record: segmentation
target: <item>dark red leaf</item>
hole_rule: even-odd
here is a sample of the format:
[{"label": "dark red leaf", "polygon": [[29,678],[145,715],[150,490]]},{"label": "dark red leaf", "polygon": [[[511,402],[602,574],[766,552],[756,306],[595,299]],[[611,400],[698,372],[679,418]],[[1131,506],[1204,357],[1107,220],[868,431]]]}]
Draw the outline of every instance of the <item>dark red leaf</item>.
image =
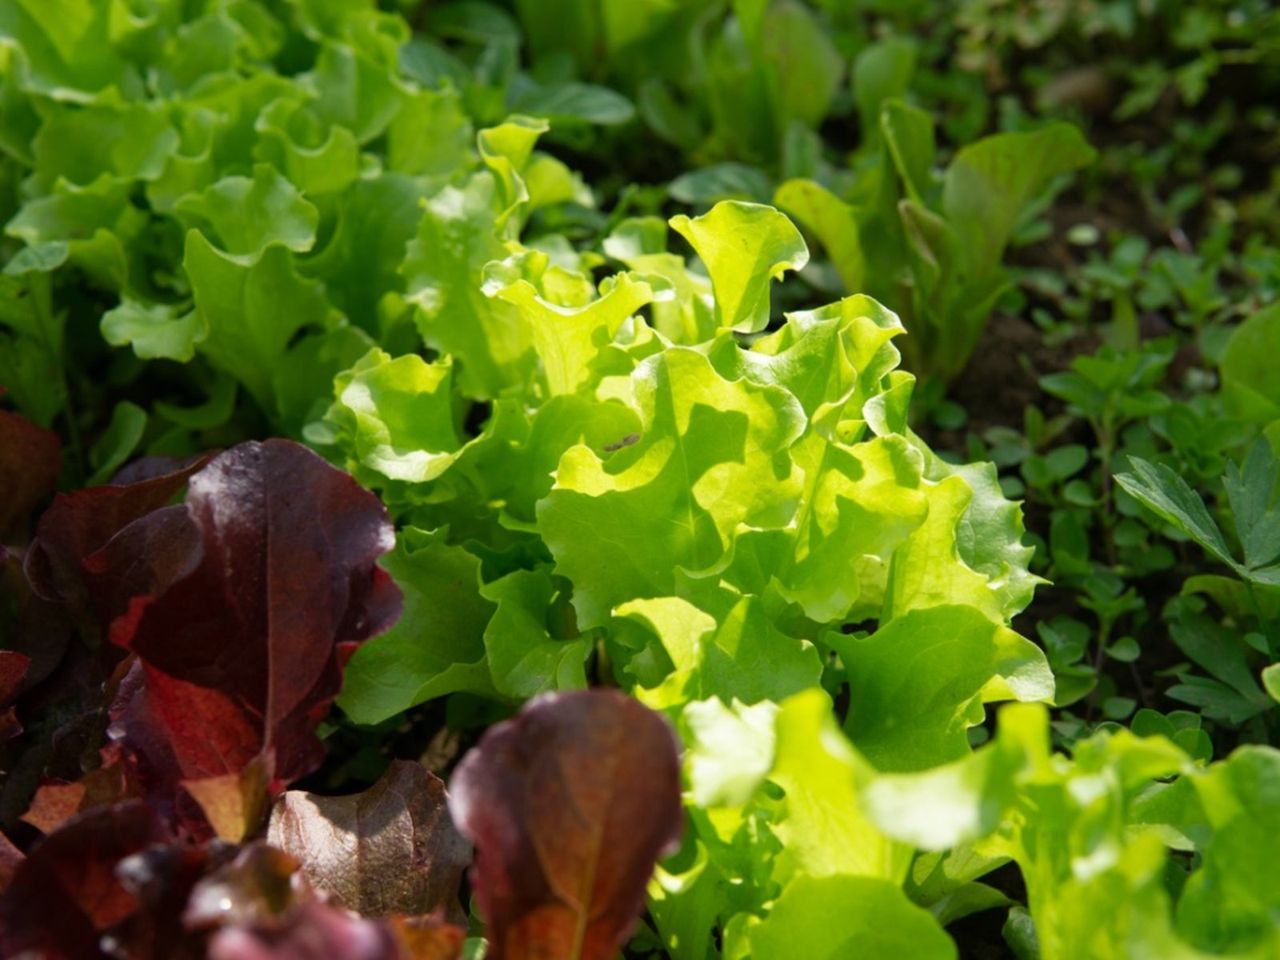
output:
[{"label": "dark red leaf", "polygon": [[183,922],[189,930],[212,930],[227,926],[260,927],[278,922],[297,906],[310,899],[311,893],[304,878],[298,872],[299,863],[293,856],[258,841],[242,848],[232,860],[199,881],[191,892],[183,914]]},{"label": "dark red leaf", "polygon": [[208,956],[214,960],[457,960],[466,931],[435,917],[393,918],[389,920],[367,920],[316,897],[298,868],[299,862],[288,854],[260,842],[242,849],[234,860],[200,880],[192,891],[183,918],[191,933],[211,932]]},{"label": "dark red leaf", "polygon": [[13,957],[27,953],[49,960],[90,960],[106,956],[100,948],[101,935],[127,919],[138,907],[138,898],[122,884],[115,869],[124,858],[168,839],[158,819],[146,805],[135,801],[89,811],[76,818],[38,844],[27,858],[17,866],[10,884],[0,897],[0,956]]},{"label": "dark red leaf", "polygon": [[400,591],[374,561],[393,544],[393,532],[379,500],[305,448],[288,440],[242,444],[218,456],[191,478],[185,508],[200,533],[203,549],[199,566],[158,596],[137,596],[112,626],[112,641],[138,654],[143,670],[123,686],[113,710],[113,731],[137,760],[142,781],[173,799],[184,782],[238,774],[261,753],[272,776],[273,790],[315,769],[324,753],[314,731],[340,687],[342,667],[359,642],[387,628],[400,613]]},{"label": "dark red leaf", "polygon": [[491,728],[462,762],[452,778],[450,806],[456,823],[477,849],[470,882],[488,926],[489,960],[611,960],[625,941],[644,902],[645,888],[658,858],[676,847],[682,829],[678,748],[668,722],[633,699],[614,691],[596,690],[550,695],[533,700],[515,719]]},{"label": "dark red leaf", "polygon": [[[199,558],[178,552],[178,547],[189,547],[199,539],[188,533],[154,557],[126,553],[124,546],[135,549],[141,545],[155,545],[160,531],[153,529],[155,521],[144,521],[144,530],[131,532],[122,548],[107,550],[110,542],[132,525],[168,504],[204,461],[198,459],[174,471],[127,484],[114,484],[92,487],[57,496],[37,524],[36,537],[27,552],[24,567],[29,582],[41,597],[67,605],[80,617],[95,617],[104,626],[121,613],[139,585],[164,586],[188,572]],[[164,534],[172,536],[184,510],[165,516]],[[109,559],[128,561],[125,570],[118,573],[109,567]],[[105,549],[92,571],[85,568],[85,560]],[[163,564],[177,565],[169,570]]]},{"label": "dark red leaf", "polygon": [[199,846],[183,845],[153,846],[122,860],[115,870],[124,888],[134,895],[139,905],[137,911],[113,932],[112,937],[120,946],[121,955],[129,960],[203,960],[206,954],[206,935],[188,930],[182,919],[184,909],[194,887],[205,875],[231,859],[235,850],[228,845],[215,843]]},{"label": "dark red leaf", "polygon": [[0,650],[0,744],[22,732],[22,726],[11,703],[18,691],[28,671],[31,661],[30,657],[16,651]]},{"label": "dark red leaf", "polygon": [[212,937],[209,950],[209,960],[410,960],[394,930],[387,924],[363,919],[338,907],[313,900],[296,908],[283,924],[261,927],[235,927],[221,930]]},{"label": "dark red leaf", "polygon": [[267,841],[297,857],[312,886],[329,894],[346,907],[366,917],[427,914],[443,907],[458,923],[465,920],[457,900],[462,874],[471,861],[470,844],[458,833],[448,813],[444,783],[416,763],[394,761],[377,784],[356,796],[324,797],[301,791],[288,791],[273,808]]},{"label": "dark red leaf", "polygon": [[4,834],[0,832],[0,894],[7,888],[17,868],[25,859],[23,854]]},{"label": "dark red leaf", "polygon": [[60,451],[61,443],[56,433],[43,428],[19,415],[8,411],[0,411],[0,492],[0,539],[17,533],[29,514],[53,492],[61,465]]}]

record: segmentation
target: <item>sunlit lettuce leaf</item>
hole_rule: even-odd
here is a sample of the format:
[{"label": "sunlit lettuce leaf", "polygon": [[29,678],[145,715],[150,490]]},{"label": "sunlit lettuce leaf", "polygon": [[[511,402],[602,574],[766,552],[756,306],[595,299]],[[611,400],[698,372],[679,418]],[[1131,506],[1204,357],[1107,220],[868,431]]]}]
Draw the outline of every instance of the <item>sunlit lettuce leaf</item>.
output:
[{"label": "sunlit lettuce leaf", "polygon": [[456,358],[459,380],[467,394],[485,399],[523,388],[532,374],[532,338],[511,303],[487,297],[482,290],[484,265],[504,258],[511,252],[496,231],[495,220],[504,203],[492,174],[486,171],[472,176],[463,187],[448,186],[427,201],[414,239],[409,243],[402,266],[408,299],[417,309],[416,321],[425,343]]},{"label": "sunlit lettuce leaf", "polygon": [[356,723],[377,723],[427,699],[460,690],[492,695],[493,687],[485,657],[484,633],[496,606],[479,594],[479,561],[460,547],[449,546],[440,535],[405,527],[398,533],[396,548],[380,562],[404,591],[405,614],[388,632],[361,646],[348,664],[345,683],[338,704]]},{"label": "sunlit lettuce leaf", "polygon": [[655,708],[677,707],[692,700],[713,696],[750,704],[779,700],[817,684],[822,666],[815,646],[805,639],[789,636],[773,624],[760,597],[700,583],[690,592],[697,604],[675,597],[648,598],[629,601],[614,608],[615,617],[647,629],[644,636],[615,621],[613,628],[617,641],[641,647],[639,653],[625,661],[627,672],[637,681],[636,696]]},{"label": "sunlit lettuce leaf", "polygon": [[568,605],[562,598],[552,607],[558,588],[545,569],[515,571],[483,587],[481,595],[497,606],[484,635],[486,657],[493,684],[499,693],[511,698],[524,699],[553,690],[586,688],[585,662],[592,649],[591,637],[578,635]]},{"label": "sunlit lettuce leaf", "polygon": [[1054,177],[1092,162],[1096,154],[1073,124],[1058,123],[1031,132],[998,134],[961,149],[947,168],[944,178],[942,204],[948,221],[966,233],[962,253],[973,277],[996,272],[1002,253],[1024,208]]},{"label": "sunlit lettuce leaf", "polygon": [[326,302],[321,285],[298,276],[291,252],[279,244],[267,246],[251,264],[214,247],[200,231],[192,229],[187,235],[183,264],[191,281],[195,308],[207,332],[198,348],[212,363],[236,377],[267,412],[275,409],[271,380],[275,367],[297,332],[310,325],[322,326],[331,315],[332,307]]},{"label": "sunlit lettuce leaf", "polygon": [[551,396],[576,392],[589,378],[591,365],[602,347],[612,341],[626,319],[655,297],[649,283],[626,274],[616,275],[609,287],[599,298],[580,305],[563,306],[547,300],[530,281],[518,276],[509,282],[502,274],[490,272],[484,289],[488,295],[514,305],[538,356],[541,373]]},{"label": "sunlit lettuce leaf", "polygon": [[451,464],[461,443],[456,431],[452,393],[452,364],[447,360],[428,363],[414,353],[393,359],[382,350],[373,350],[338,378],[335,387],[336,399],[327,416],[349,445],[355,461],[362,467],[394,480],[422,483],[439,475]]},{"label": "sunlit lettuce leaf", "polygon": [[199,194],[188,195],[176,204],[175,212],[188,227],[200,229],[207,240],[216,242],[222,251],[248,264],[272,244],[297,252],[308,251],[314,244],[319,215],[314,205],[305,199],[291,182],[265,163],[254,166],[253,177],[234,176],[221,179]]},{"label": "sunlit lettuce leaf", "polygon": [[[584,626],[602,625],[612,607],[637,597],[674,595],[677,570],[697,572],[721,561],[739,524],[766,523],[778,517],[798,491],[798,481],[783,454],[802,429],[802,413],[795,399],[781,389],[722,379],[703,355],[689,349],[673,348],[642,362],[630,379],[630,389],[642,418],[639,438],[604,458],[583,445],[569,449],[559,463],[555,488],[539,505],[538,522],[560,572],[575,584],[574,604]],[[655,517],[663,526],[655,537]]]},{"label": "sunlit lettuce leaf", "polygon": [[1190,876],[1177,907],[1177,929],[1188,941],[1203,950],[1216,954],[1230,951],[1252,956],[1275,955],[1280,949],[1280,930],[1274,920],[1280,908],[1280,894],[1272,880],[1280,850],[1280,752],[1268,746],[1242,746],[1225,761],[1214,765],[1192,780],[1213,834],[1203,846],[1203,864]]},{"label": "sunlit lettuce leaf", "polygon": [[789,270],[800,270],[808,261],[809,253],[802,237],[792,222],[771,206],[723,200],[702,216],[692,219],[682,214],[671,219],[671,227],[687,239],[707,268],[715,295],[717,320],[720,325],[742,332],[758,332],[767,325],[770,314],[770,284]]},{"label": "sunlit lettuce leaf", "polygon": [[908,956],[925,960],[953,960],[957,956],[955,944],[929,912],[911,902],[896,883],[876,877],[839,875],[799,877],[788,884],[763,921],[750,927],[749,935],[754,957],[802,956],[816,960],[833,960],[853,956],[875,960],[894,960]]},{"label": "sunlit lettuce leaf", "polygon": [[997,699],[1046,700],[1053,696],[1053,677],[1042,650],[1013,631],[988,619],[972,606],[945,605],[910,611],[862,639],[832,635],[828,640],[841,655],[849,671],[851,707],[845,727],[854,743],[881,770],[899,772],[925,769],[967,756],[969,749],[967,729],[984,718],[983,703]]}]

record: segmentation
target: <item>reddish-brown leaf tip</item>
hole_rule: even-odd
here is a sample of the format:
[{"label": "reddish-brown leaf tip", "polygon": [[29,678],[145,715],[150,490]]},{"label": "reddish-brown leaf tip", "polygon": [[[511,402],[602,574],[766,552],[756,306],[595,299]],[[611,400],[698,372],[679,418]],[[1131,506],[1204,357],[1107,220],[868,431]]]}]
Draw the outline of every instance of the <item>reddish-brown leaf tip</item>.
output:
[{"label": "reddish-brown leaf tip", "polygon": [[657,859],[677,847],[682,823],[678,745],[667,720],[617,691],[595,690],[553,694],[534,699],[516,718],[491,728],[458,767],[451,781],[450,809],[460,830],[476,845],[471,883],[488,927],[490,960],[610,960],[626,940],[644,903],[645,889]]}]

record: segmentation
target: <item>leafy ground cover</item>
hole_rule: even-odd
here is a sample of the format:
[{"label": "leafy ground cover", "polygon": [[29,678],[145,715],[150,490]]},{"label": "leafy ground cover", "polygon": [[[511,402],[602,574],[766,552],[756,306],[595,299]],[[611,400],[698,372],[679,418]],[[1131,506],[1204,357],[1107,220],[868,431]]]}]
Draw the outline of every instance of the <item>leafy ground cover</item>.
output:
[{"label": "leafy ground cover", "polygon": [[1280,15],[1264,2],[751,2],[200,0],[0,0],[0,586],[0,954],[25,957],[400,958],[1280,958],[1280,287]]}]

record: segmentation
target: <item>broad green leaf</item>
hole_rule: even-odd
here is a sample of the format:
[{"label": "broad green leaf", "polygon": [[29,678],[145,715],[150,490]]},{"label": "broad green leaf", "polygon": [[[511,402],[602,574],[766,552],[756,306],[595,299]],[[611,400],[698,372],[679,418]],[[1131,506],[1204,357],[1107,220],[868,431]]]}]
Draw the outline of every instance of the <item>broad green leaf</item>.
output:
[{"label": "broad green leaf", "polygon": [[[360,173],[360,150],[354,134],[345,126],[325,124],[310,105],[290,97],[280,97],[261,111],[254,124],[259,139],[253,149],[255,159],[273,165],[304,193],[312,197],[342,191],[355,183]],[[171,168],[166,174],[175,176],[178,171]],[[403,149],[402,141],[397,138],[395,142]]]},{"label": "broad green leaf", "polygon": [[1274,304],[1255,313],[1236,328],[1227,344],[1220,361],[1223,401],[1229,415],[1254,422],[1267,423],[1280,419],[1280,383],[1274,375],[1274,358],[1280,350],[1280,304]]},{"label": "broad green leaf", "polygon": [[64,181],[58,183],[52,193],[28,201],[5,226],[5,233],[23,240],[29,247],[18,256],[26,258],[32,268],[54,270],[68,263],[79,267],[95,285],[107,290],[120,291],[129,287],[132,260],[136,259],[135,246],[146,224],[146,216],[130,202],[130,183],[105,174],[92,183],[82,186]]},{"label": "broad green leaf", "polygon": [[885,103],[879,115],[879,127],[882,132],[892,160],[906,189],[907,197],[917,205],[927,205],[931,193],[932,179],[931,172],[936,156],[935,130],[932,116],[927,112],[895,99]]},{"label": "broad green leaf", "polygon": [[1164,464],[1153,464],[1137,457],[1129,456],[1132,473],[1116,474],[1115,479],[1128,493],[1182,533],[1194,540],[1218,560],[1234,568],[1238,567],[1221,531],[1200,497],[1181,476]]},{"label": "broad green leaf", "polygon": [[471,123],[454,90],[418,90],[405,99],[388,130],[388,168],[394,172],[431,178],[451,178],[460,170],[466,169],[475,163],[474,134]]},{"label": "broad green leaf", "polygon": [[773,202],[792,216],[820,241],[837,272],[846,291],[854,293],[862,290],[866,268],[855,209],[813,180],[790,180],[783,183],[774,194]]},{"label": "broad green leaf", "polygon": [[948,221],[964,233],[963,253],[973,279],[997,272],[1003,251],[1024,208],[1056,177],[1094,162],[1096,154],[1074,125],[1059,122],[1032,132],[996,134],[961,149],[948,167],[944,179],[942,204]]},{"label": "broad green leaf", "polygon": [[640,363],[630,378],[629,389],[641,418],[640,438],[609,453],[607,460],[583,444],[573,447],[561,458],[552,492],[538,504],[538,521],[558,568],[575,586],[574,603],[584,628],[604,623],[611,608],[636,597],[675,596],[678,571],[698,572],[721,561],[739,524],[775,521],[796,491],[795,480],[777,474],[777,457],[793,443],[802,428],[803,414],[793,397],[779,389],[723,380],[700,352],[674,347]]},{"label": "broad green leaf", "polygon": [[728,705],[715,698],[686,704],[681,714],[681,721],[688,734],[689,747],[684,758],[692,801],[700,807],[729,806],[741,807],[749,802],[773,767],[775,756],[775,719],[779,706],[769,700],[750,706],[735,702]]},{"label": "broad green leaf", "polygon": [[675,344],[692,345],[713,338],[716,330],[709,280],[688,270],[684,258],[666,250],[668,224],[658,216],[626,219],[602,242],[605,254],[622,262],[640,276],[656,276],[670,286],[673,296],[660,299],[649,305],[653,328]]},{"label": "broad green leaf", "polygon": [[488,399],[521,387],[532,373],[532,338],[512,304],[486,297],[482,289],[483,269],[488,262],[505,258],[510,252],[494,231],[500,204],[493,175],[487,172],[472,176],[462,188],[447,187],[426,202],[416,237],[409,243],[401,270],[406,280],[407,300],[417,307],[416,321],[424,341],[430,346],[455,358],[461,390],[469,396]]},{"label": "broad green leaf", "polygon": [[511,106],[515,112],[545,119],[557,128],[578,124],[618,125],[628,123],[635,115],[635,108],[625,96],[607,87],[573,81],[531,87],[520,95]]},{"label": "broad green leaf", "polygon": [[427,194],[421,182],[399,174],[385,174],[379,177],[362,179],[345,191],[337,202],[336,223],[326,244],[300,264],[300,271],[305,275],[325,282],[330,299],[353,323],[375,337],[383,330],[381,307],[391,294],[402,292],[404,284],[399,267],[405,258],[406,245],[417,235],[422,212],[421,203]]},{"label": "broad green leaf", "polygon": [[899,354],[889,341],[905,332],[897,316],[869,297],[855,295],[814,310],[789,313],[780,330],[756,340],[748,351],[737,349],[735,340],[724,336],[711,346],[711,357],[723,375],[732,377],[745,376],[753,381],[783,387],[799,400],[816,431],[829,438],[843,434],[845,422],[863,419],[863,406],[884,388],[883,379],[899,362]]},{"label": "broad green leaf", "polygon": [[702,216],[692,219],[680,214],[670,220],[671,226],[689,242],[707,268],[715,295],[717,318],[720,325],[741,332],[758,332],[767,325],[770,317],[769,285],[789,270],[800,270],[808,261],[808,250],[800,233],[786,216],[769,206],[723,200]]},{"label": "broad green leaf", "polygon": [[290,250],[301,252],[311,249],[315,239],[319,211],[288,181],[269,165],[257,164],[252,178],[233,176],[219,180],[200,194],[187,197],[177,203],[175,211],[188,225],[209,231],[205,239],[216,238],[222,250],[247,264],[271,244],[278,244]]},{"label": "broad green leaf", "polygon": [[1005,623],[1016,610],[1009,610],[1008,600],[993,579],[966,563],[960,552],[960,533],[974,499],[974,490],[958,474],[924,486],[928,501],[928,513],[923,524],[896,549],[889,565],[882,620],[894,619],[914,610],[949,604],[965,604],[984,613],[993,623]]},{"label": "broad green leaf", "polygon": [[505,285],[498,279],[486,284],[486,293],[513,305],[528,330],[551,396],[576,392],[589,377],[592,363],[602,347],[613,340],[623,323],[641,307],[654,299],[654,292],[650,285],[627,274],[618,274],[611,285],[599,298],[579,307],[564,307],[543,298],[528,280],[520,279]]},{"label": "broad green leaf", "polygon": [[179,144],[179,133],[171,126],[164,104],[154,102],[111,105],[55,106],[44,119],[31,145],[38,180],[46,187],[52,187],[60,177],[80,186],[91,183],[104,173],[127,179],[153,180],[161,174],[168,156]]},{"label": "broad green leaf", "polygon": [[983,703],[999,700],[1048,700],[1053,694],[1053,676],[1041,649],[1009,629],[995,623],[970,606],[939,606],[914,610],[895,619],[864,639],[831,634],[827,640],[839,653],[850,675],[850,710],[845,727],[855,745],[878,769],[888,772],[916,772],[969,755],[968,728],[984,719]]},{"label": "broad green leaf", "polygon": [[837,727],[826,693],[814,689],[785,700],[776,717],[775,761],[768,778],[785,791],[772,827],[784,845],[779,854],[776,879],[785,884],[800,874],[815,877],[850,875],[879,878],[900,882],[910,860],[910,848],[884,836],[862,812],[856,783],[864,763]]},{"label": "broad green leaf", "polygon": [[1262,684],[1270,697],[1275,701],[1280,702],[1280,663],[1273,663],[1264,668],[1261,673]]},{"label": "broad green leaf", "polygon": [[479,561],[460,547],[448,545],[441,535],[410,528],[400,530],[396,548],[382,559],[382,567],[395,579],[404,595],[404,614],[389,631],[360,646],[346,667],[344,685],[338,704],[355,723],[375,724],[429,699],[459,690],[492,695],[493,687],[485,657],[484,632],[496,606],[480,595]]},{"label": "broad green leaf", "polygon": [[1280,891],[1273,882],[1276,858],[1280,855],[1280,751],[1262,745],[1246,745],[1193,780],[1206,816],[1214,831],[1202,848],[1203,864],[1189,879],[1177,907],[1177,930],[1198,948],[1217,954],[1229,952],[1253,956],[1274,956],[1280,949],[1280,928],[1274,920],[1280,909]]},{"label": "broad green leaf", "polygon": [[1028,570],[1035,549],[1024,543],[1025,529],[1021,506],[1004,495],[995,466],[988,462],[957,465],[948,464],[932,456],[927,474],[936,479],[948,476],[960,476],[972,491],[972,496],[956,527],[956,545],[960,560],[969,568],[988,578],[988,586],[995,594],[997,606],[1006,621],[1024,610],[1031,602],[1036,585],[1046,582]]},{"label": "broad green leaf", "polygon": [[50,2],[43,0],[18,0],[0,7],[0,35],[13,39],[25,55],[30,73],[26,80],[38,91],[51,95],[57,93],[68,99],[91,99],[89,95],[120,81],[124,63],[114,46],[102,41],[108,30],[109,7],[90,3]]},{"label": "broad green leaf", "polygon": [[635,600],[617,607],[614,614],[647,629],[648,636],[630,637],[630,645],[648,648],[630,661],[628,668],[644,688],[635,690],[636,696],[654,708],[672,708],[693,700],[714,696],[750,704],[781,699],[817,684],[823,667],[812,643],[783,633],[772,622],[760,597],[738,593],[726,587],[711,588],[703,581],[690,590],[697,605],[675,597]]},{"label": "broad green leaf", "polygon": [[198,348],[215,365],[235,376],[268,413],[275,408],[271,384],[273,371],[295,334],[308,325],[324,325],[331,311],[320,286],[297,276],[290,251],[278,244],[269,245],[250,265],[216,249],[198,230],[187,233],[183,265],[191,282],[196,310],[207,335]]},{"label": "broad green leaf", "polygon": [[357,463],[392,480],[422,483],[438,476],[451,465],[462,442],[456,432],[452,393],[452,363],[447,359],[429,363],[413,353],[393,359],[381,350],[372,350],[351,369],[339,375],[335,384],[336,400],[328,416],[346,436]]},{"label": "broad green leaf", "polygon": [[277,405],[279,430],[291,436],[300,437],[307,426],[323,417],[330,406],[336,376],[353,366],[374,347],[373,341],[363,330],[346,323],[338,323],[330,328],[305,335],[291,345],[272,373],[272,387]]},{"label": "broad green leaf", "polygon": [[792,448],[792,459],[804,477],[799,509],[787,529],[789,539],[783,546],[771,532],[757,536],[747,532],[739,536],[735,566],[750,560],[755,569],[752,586],[762,593],[770,581],[787,601],[797,603],[809,618],[819,623],[842,621],[861,600],[867,565],[885,565],[895,549],[925,522],[929,502],[922,488],[918,453],[903,439],[876,439],[849,447],[811,432]]},{"label": "broad green leaf", "polygon": [[[879,131],[882,106],[886,101],[906,94],[915,69],[916,44],[910,37],[892,36],[871,44],[857,54],[853,64],[852,85],[859,116],[861,134],[865,142],[875,143]],[[928,160],[932,162],[932,151]]]},{"label": "broad green leaf", "polygon": [[1242,468],[1233,461],[1228,461],[1224,481],[1237,533],[1243,546],[1246,565],[1251,568],[1260,568],[1276,560],[1280,553],[1280,507],[1274,506],[1272,502],[1280,475],[1280,464],[1266,440],[1259,437],[1251,447]]},{"label": "broad green leaf", "polygon": [[130,346],[140,359],[166,358],[184,363],[190,361],[195,353],[196,345],[204,339],[206,333],[196,312],[190,308],[160,303],[147,303],[126,298],[119,306],[103,314],[101,328],[103,338],[113,346]]},{"label": "broad green leaf", "polygon": [[[486,659],[495,689],[503,696],[514,699],[524,699],[553,690],[586,688],[585,662],[594,647],[590,636],[553,636],[548,627],[557,590],[549,574],[540,569],[515,571],[481,588],[481,595],[497,607],[484,633]],[[561,597],[558,608],[562,614],[569,608]]]},{"label": "broad green leaf", "polygon": [[724,162],[684,173],[672,180],[668,187],[671,197],[681,203],[698,206],[717,204],[721,202],[738,201],[766,203],[773,194],[773,187],[769,176],[760,168],[737,162]]},{"label": "broad green leaf", "polygon": [[393,64],[390,68],[363,52],[345,44],[322,43],[314,68],[301,78],[301,82],[315,92],[314,110],[327,123],[350,130],[359,144],[364,145],[385,131],[394,118],[400,106],[404,91]]},{"label": "broad green leaf", "polygon": [[668,861],[657,865],[648,890],[648,909],[665,948],[673,960],[706,960],[713,955],[713,932],[725,895],[725,882],[717,869],[710,861],[705,845],[694,841],[693,863],[686,865],[682,856],[679,866]]},{"label": "broad green leaf", "polygon": [[480,131],[477,137],[477,146],[481,159],[495,177],[500,204],[496,223],[499,228],[506,228],[519,208],[529,200],[530,192],[522,175],[534,156],[534,147],[539,137],[550,128],[544,120],[514,115],[501,124]]},{"label": "broad green leaf", "polygon": [[956,946],[929,912],[911,903],[898,885],[883,879],[857,876],[800,877],[789,883],[764,920],[749,930],[753,957],[803,957],[807,960],[839,960],[856,956],[862,960],[898,960],[908,957],[924,960],[955,960]]},{"label": "broad green leaf", "polygon": [[1017,799],[1017,784],[1024,771],[1047,761],[1046,712],[1040,705],[1012,705],[1002,708],[996,738],[969,755],[951,762],[910,773],[873,773],[860,782],[860,799],[864,811],[885,835],[927,851],[943,851],[991,835],[1001,826]]},{"label": "broad green leaf", "polygon": [[778,128],[783,130],[792,119],[815,128],[827,116],[844,76],[844,59],[833,43],[828,31],[806,4],[793,0],[776,0],[769,4],[760,38],[761,54],[763,62],[773,67],[778,111]]}]

